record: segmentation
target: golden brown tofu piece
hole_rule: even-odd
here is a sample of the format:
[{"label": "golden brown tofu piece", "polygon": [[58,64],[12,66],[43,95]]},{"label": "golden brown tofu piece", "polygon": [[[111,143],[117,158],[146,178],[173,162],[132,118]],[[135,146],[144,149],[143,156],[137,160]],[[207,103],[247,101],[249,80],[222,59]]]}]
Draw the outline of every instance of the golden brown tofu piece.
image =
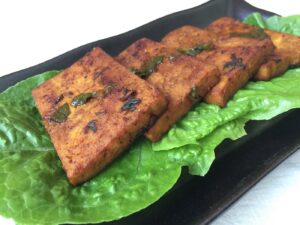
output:
[{"label": "golden brown tofu piece", "polygon": [[[300,63],[300,51],[296,48],[294,48],[288,43],[291,42],[299,46],[299,38],[293,35],[285,34],[278,32],[271,31],[246,24],[232,18],[228,17],[223,17],[210,24],[207,28],[208,31],[215,34],[218,38],[214,42],[215,45],[223,47],[242,46],[265,45],[271,45],[268,42],[272,41],[276,47],[276,51],[272,54],[268,58],[265,63],[263,63],[257,73],[254,77],[254,79],[259,80],[268,80],[274,77],[278,76],[282,74],[291,66],[296,62],[295,66]],[[284,40],[285,45],[280,46],[279,42],[276,43],[276,39],[281,41],[284,36],[285,42]],[[291,60],[295,58],[295,61]]]},{"label": "golden brown tofu piece", "polygon": [[300,37],[290,34],[279,32],[268,30],[266,29],[265,31],[270,37],[277,49],[284,52],[283,54],[286,54],[289,58],[290,62],[290,66],[300,66]]},{"label": "golden brown tofu piece", "polygon": [[32,91],[33,96],[46,128],[49,134],[70,182],[74,185],[84,182],[94,176],[123,152],[136,137],[142,131],[149,125],[152,117],[157,117],[165,110],[167,102],[163,94],[157,89],[145,81],[134,75],[99,48],[95,48],[82,58],[56,76],[41,85]]},{"label": "golden brown tofu piece", "polygon": [[202,45],[207,46],[211,48],[213,47],[213,40],[212,33],[208,32],[207,30],[201,29],[197,27],[196,27],[188,25],[181,27],[170,32],[161,40],[161,42],[169,47],[177,49],[186,49],[193,48],[197,46]]},{"label": "golden brown tofu piece", "polygon": [[[222,17],[214,21],[208,26],[206,28],[207,31],[214,34],[217,39],[219,39],[223,37],[240,37],[242,36],[246,38],[253,38],[258,40],[266,38],[259,28],[241,22],[230,17]],[[257,30],[257,33],[251,33],[255,30]],[[250,34],[246,37],[245,34]]]},{"label": "golden brown tofu piece", "polygon": [[241,43],[247,40],[239,37],[232,38],[228,37],[224,38],[220,41],[212,36],[209,31],[204,31],[200,28],[189,26],[184,26],[169,33],[163,38],[163,42],[167,45],[169,45],[177,49],[184,48],[193,48],[198,43],[209,43],[209,40],[213,40],[216,44],[214,49],[207,51],[203,51],[198,54],[195,54],[196,58],[203,62],[217,66],[221,74],[221,78],[218,84],[206,95],[205,100],[206,102],[216,104],[222,107],[224,107],[229,99],[235,94],[238,89],[245,85],[245,84],[266,58],[266,57],[272,53],[274,46],[270,40],[265,40],[259,41],[250,39],[245,45],[246,47],[235,47],[243,45]]},{"label": "golden brown tofu piece", "polygon": [[274,77],[278,76],[284,73],[289,67],[290,63],[290,59],[288,55],[285,51],[277,49],[273,50],[274,46],[270,39],[266,39],[258,41],[254,39],[249,39],[237,37],[228,37],[224,38],[221,38],[215,41],[215,46],[223,48],[224,47],[229,47],[246,46],[250,47],[253,46],[258,47],[267,52],[273,51],[273,52],[261,65],[258,71],[253,77],[256,80],[269,80]]},{"label": "golden brown tofu piece", "polygon": [[222,17],[212,23],[206,28],[208,32],[216,34],[215,36],[211,35],[213,37],[217,37],[213,40],[216,47],[236,47],[240,46],[245,47],[247,46],[252,47],[258,47],[268,51],[272,48],[275,48],[272,41],[264,31],[263,29],[243,23],[239,21],[229,17]]},{"label": "golden brown tofu piece", "polygon": [[152,59],[164,55],[164,56],[161,62],[146,79],[151,84],[163,92],[169,101],[168,108],[156,121],[150,129],[146,133],[146,137],[152,141],[157,141],[164,133],[168,131],[171,126],[179,119],[191,109],[192,105],[199,100],[199,96],[205,96],[208,91],[219,81],[219,74],[217,68],[211,65],[205,64],[194,58],[183,55],[169,56],[168,54],[176,52],[176,50],[167,48],[166,45],[143,38],[134,43],[122,52],[116,58],[120,63],[129,68],[129,67],[140,68],[148,62],[153,62]]},{"label": "golden brown tofu piece", "polygon": [[258,71],[254,74],[253,78],[256,80],[262,80],[266,81],[271,79],[272,78],[280,75],[287,71],[290,65],[290,58],[286,55],[285,51],[279,50],[280,49],[275,49],[274,53],[273,53],[267,58],[267,62],[263,63],[260,67]]},{"label": "golden brown tofu piece", "polygon": [[221,78],[218,84],[206,95],[205,100],[208,103],[216,104],[222,107],[226,105],[228,101],[240,88],[244,86],[251,77],[257,70],[262,63],[271,52],[261,51],[260,48],[250,47],[233,47],[231,48],[218,48],[214,50],[201,53],[202,54],[197,55],[197,58],[203,61],[217,66],[221,74]]}]

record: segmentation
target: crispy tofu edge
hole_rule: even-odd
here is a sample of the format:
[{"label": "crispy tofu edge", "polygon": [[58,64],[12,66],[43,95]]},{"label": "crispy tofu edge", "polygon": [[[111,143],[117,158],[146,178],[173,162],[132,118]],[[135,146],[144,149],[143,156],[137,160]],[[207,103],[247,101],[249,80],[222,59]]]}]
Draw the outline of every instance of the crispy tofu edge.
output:
[{"label": "crispy tofu edge", "polygon": [[[123,138],[128,141],[124,141],[122,145],[118,145],[115,143],[119,143],[118,140],[114,140],[111,142],[113,145],[110,151],[112,151],[106,159],[104,163],[96,165],[96,170],[95,168],[95,164],[90,164],[84,165],[84,169],[85,173],[78,177],[78,172],[79,174],[81,169],[79,165],[79,167],[73,171],[70,172],[67,168],[65,168],[64,160],[62,160],[60,152],[61,150],[56,151],[63,164],[63,167],[71,184],[75,186],[89,179],[97,174],[104,168],[109,164],[110,164],[112,160],[119,156],[128,146],[133,140],[131,133],[127,134]],[[154,89],[153,96],[159,101],[153,102],[152,109],[148,109],[154,114],[159,115],[163,112],[165,108],[167,103],[165,98],[155,87]],[[46,82],[41,85],[33,90],[32,94],[35,101],[38,102],[38,97]],[[143,125],[141,125],[140,130],[137,130],[137,134],[150,122],[151,118],[150,112],[148,116],[143,115],[144,121],[141,121]],[[106,57],[110,57],[103,51],[99,48],[96,48],[96,50],[102,52]],[[43,117],[43,122],[45,125],[48,133],[49,128],[46,122]],[[160,110],[157,104],[162,105]],[[144,81],[148,86],[152,86]],[[89,52],[83,57],[86,57]],[[74,63],[75,65],[79,60]],[[95,47],[94,49],[91,51],[95,51]],[[100,161],[101,159],[101,153],[100,155]],[[68,70],[71,66],[67,68]],[[61,71],[58,75],[62,73]],[[124,68],[124,70],[128,70]],[[40,111],[39,106],[38,109]]]}]

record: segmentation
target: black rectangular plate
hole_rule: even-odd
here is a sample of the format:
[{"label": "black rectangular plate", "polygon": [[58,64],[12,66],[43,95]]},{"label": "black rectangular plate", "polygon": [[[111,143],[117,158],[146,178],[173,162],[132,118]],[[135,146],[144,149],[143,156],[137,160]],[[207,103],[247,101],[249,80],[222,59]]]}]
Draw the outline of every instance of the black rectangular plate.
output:
[{"label": "black rectangular plate", "polygon": [[[300,110],[294,110],[267,121],[251,122],[247,124],[246,128],[248,135],[236,141],[226,141],[219,146],[216,151],[217,158],[208,174],[204,177],[190,176],[185,169],[175,187],[154,204],[143,210],[120,220],[102,224],[109,225],[155,225],[194,225],[204,224],[209,222],[250,188],[265,175],[300,146]],[[15,83],[33,75],[49,70],[66,68],[94,47],[99,46],[114,56],[133,42],[142,37],[147,37],[158,41],[167,33],[175,28],[188,24],[203,27],[221,16],[231,16],[238,19],[242,19],[252,12],[260,12],[265,18],[276,14],[256,8],[241,0],[213,0],[203,5],[166,16],[126,33],[82,46],[50,60],[30,68],[7,75],[0,78],[0,91],[4,90]]]}]

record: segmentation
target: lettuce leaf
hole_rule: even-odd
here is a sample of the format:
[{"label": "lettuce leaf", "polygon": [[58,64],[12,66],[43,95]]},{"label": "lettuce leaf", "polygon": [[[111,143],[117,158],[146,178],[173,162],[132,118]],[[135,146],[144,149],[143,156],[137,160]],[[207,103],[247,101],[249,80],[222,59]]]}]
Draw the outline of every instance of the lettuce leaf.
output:
[{"label": "lettuce leaf", "polygon": [[[59,71],[51,71],[33,77],[19,83],[0,94],[0,169],[0,214],[6,217],[12,218],[19,224],[96,223],[118,219],[140,210],[155,202],[175,184],[180,175],[182,166],[188,166],[190,174],[199,175],[205,175],[215,158],[214,149],[226,138],[234,140],[246,134],[244,127],[246,122],[251,119],[259,120],[271,118],[290,109],[300,107],[300,92],[297,88],[300,84],[300,69],[289,70],[285,75],[268,82],[250,82],[244,89],[239,91],[226,108],[222,109],[216,106],[200,103],[170,130],[168,134],[158,143],[153,145],[144,138],[139,139],[127,152],[104,171],[88,182],[75,188],[68,183],[60,162],[54,150],[50,140],[43,126],[31,95],[31,90],[46,80],[57,74]],[[296,33],[300,24],[298,16],[265,20],[255,14],[247,19],[250,23],[266,27],[290,30]]]},{"label": "lettuce leaf", "polygon": [[14,86],[9,88],[0,94],[0,151],[5,151],[17,149],[44,150],[53,150],[53,146],[43,126],[33,100],[31,96],[31,92],[34,87],[38,86],[58,73],[58,71],[51,71],[42,74],[39,76],[34,76],[18,83]]},{"label": "lettuce leaf", "polygon": [[265,20],[260,13],[253,13],[246,17],[244,21],[245,23],[260,27],[265,28],[272,30],[288,33],[300,36],[300,15],[295,15],[283,17],[279,16],[273,16]]},{"label": "lettuce leaf", "polygon": [[[237,93],[224,109],[213,105],[203,104],[199,105],[173,126],[165,136],[158,142],[153,144],[154,151],[168,150],[193,143],[198,143],[196,142],[211,132],[217,127],[229,121],[243,117],[249,120],[258,120],[269,119],[290,109],[299,107],[297,102],[297,95],[300,96],[296,86],[299,84],[293,82],[289,77],[294,75],[287,75],[288,80],[283,77],[273,79],[272,82],[251,82],[244,88]],[[276,16],[271,17],[265,20],[260,13],[253,13],[246,17],[244,21],[246,23],[268,29],[289,33],[300,36],[300,15],[296,15],[284,17]],[[300,70],[290,70],[288,73],[296,74]],[[296,97],[291,98],[290,93]],[[264,99],[265,93],[268,98]]]},{"label": "lettuce leaf", "polygon": [[69,184],[48,136],[43,127],[31,95],[31,90],[44,81],[57,74],[56,70],[38,75],[22,82],[4,92],[0,96],[0,106],[1,116],[0,123],[2,130],[0,140],[0,181],[0,214],[14,219],[19,224],[40,224],[79,223],[93,223],[112,220],[128,215],[145,207],[154,202],[175,184],[180,174],[181,169],[178,165],[170,163],[163,163],[168,155],[154,154],[148,141],[141,140],[131,147],[131,150],[93,180],[75,188]]},{"label": "lettuce leaf", "polygon": [[276,78],[271,81],[250,82],[233,97],[225,108],[221,108],[215,105],[211,105],[203,103],[196,106],[194,110],[190,112],[182,119],[174,125],[167,135],[164,136],[161,141],[152,144],[155,151],[168,150],[190,144],[194,143],[195,144],[204,137],[209,134],[221,125],[237,119],[252,120],[262,120],[269,119],[275,116],[291,109],[300,107],[300,90],[298,87],[300,79],[300,69],[293,69],[295,70],[290,70],[283,76]]},{"label": "lettuce leaf", "polygon": [[[234,123],[230,123],[223,126],[203,139],[205,146],[191,145],[165,152],[154,152],[151,147],[151,143],[143,138],[135,143],[126,154],[115,162],[106,170],[90,181],[81,186],[75,188],[69,184],[58,158],[41,123],[41,119],[34,105],[33,99],[27,96],[21,101],[25,92],[30,93],[32,88],[39,85],[41,80],[50,78],[58,72],[49,72],[38,75],[10,88],[0,95],[0,109],[5,113],[0,122],[3,129],[0,150],[0,209],[0,215],[13,218],[18,224],[40,224],[79,223],[94,223],[113,220],[123,217],[146,207],[157,200],[175,184],[180,175],[182,166],[189,166],[192,174],[204,174],[202,167],[206,172],[210,164],[206,166],[206,161],[210,162],[214,157],[214,149],[225,137],[235,139],[244,134],[239,125]],[[29,86],[28,90],[19,91],[22,85],[25,89]],[[8,96],[15,96],[8,102]],[[14,101],[15,97],[19,100]]]}]

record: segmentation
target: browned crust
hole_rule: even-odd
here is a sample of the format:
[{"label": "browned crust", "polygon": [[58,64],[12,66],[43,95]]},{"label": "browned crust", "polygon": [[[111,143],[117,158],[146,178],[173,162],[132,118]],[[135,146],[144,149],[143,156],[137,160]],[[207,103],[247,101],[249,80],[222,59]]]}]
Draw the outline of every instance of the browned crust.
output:
[{"label": "browned crust", "polygon": [[[216,67],[205,64],[193,58],[185,56],[182,56],[166,61],[158,67],[158,72],[151,75],[147,80],[147,81],[160,89],[167,96],[169,103],[167,110],[162,114],[154,124],[146,133],[146,137],[152,141],[158,141],[164,133],[168,131],[173,124],[189,111],[194,104],[199,100],[198,96],[203,98],[206,94],[219,80],[219,73]],[[195,99],[191,95],[193,87],[195,91],[196,97]]]},{"label": "browned crust", "polygon": [[[81,183],[89,179],[95,175],[109,164],[124,151],[135,138],[149,123],[153,116],[157,117],[162,113],[166,106],[166,99],[158,90],[143,80],[132,74],[125,68],[116,62],[102,50],[99,48],[95,48],[74,64],[32,91],[33,96],[44,123],[62,163],[64,169],[70,182],[74,185]],[[70,107],[71,113],[66,121],[61,123],[57,123],[49,121],[49,116],[60,106],[66,103],[70,104],[73,98],[79,94],[97,91],[97,97],[93,98],[84,105],[76,107]],[[124,95],[125,89],[132,90],[136,93],[134,97],[140,99],[140,102],[133,111],[125,111],[121,109],[125,102],[121,99]],[[108,84],[113,84],[114,88],[104,97],[102,90],[106,88]],[[90,121],[94,121],[97,128],[95,131],[87,129],[87,125]],[[59,102],[55,101],[51,101],[51,99],[57,99],[57,96],[64,96]],[[94,76],[101,71],[100,76]]]},{"label": "browned crust", "polygon": [[[146,80],[164,93],[169,102],[168,108],[147,132],[146,137],[152,141],[157,141],[164,133],[168,131],[171,126],[187,112],[191,109],[192,105],[200,98],[193,99],[191,100],[189,96],[193,88],[196,92],[196,96],[203,96],[219,81],[219,74],[217,68],[211,65],[207,65],[193,58],[186,56],[177,56],[176,57],[166,58],[162,61],[164,62],[158,66],[156,72],[151,74]],[[145,38],[143,38],[135,42],[117,56],[116,59],[126,67],[140,68],[143,63],[151,58],[159,55],[178,54],[175,48],[169,48],[162,44]]]},{"label": "browned crust", "polygon": [[299,66],[300,64],[300,37],[290,34],[268,30],[266,29],[265,31],[270,37],[274,44],[278,50],[284,52],[283,54],[290,59],[290,66]]},{"label": "browned crust", "polygon": [[282,74],[286,71],[287,71],[290,65],[290,58],[286,57],[285,53],[286,52],[276,49],[272,55],[268,57],[267,61],[261,65],[258,71],[254,74],[253,79],[257,80],[266,81],[271,79],[274,77],[280,76]]},{"label": "browned crust", "polygon": [[[233,48],[219,48],[210,52],[200,55],[196,57],[208,63],[211,63],[217,66],[221,74],[221,78],[218,84],[214,86],[210,92],[206,95],[205,100],[207,103],[216,104],[222,107],[226,105],[229,99],[242,87],[243,87],[264,61],[269,54],[271,49],[268,51],[259,48],[249,47],[237,47]],[[233,56],[241,61],[241,65],[236,67],[226,67],[227,63],[232,61]]]},{"label": "browned crust", "polygon": [[[276,50],[273,54],[269,56],[265,63],[263,63],[257,73],[254,77],[255,80],[269,80],[274,77],[278,76],[282,74],[290,67],[296,66],[300,65],[300,37],[290,34],[268,30],[269,29],[264,29],[264,32],[270,37],[265,40],[270,40],[276,48]],[[227,39],[233,33],[245,33],[250,32],[258,28],[256,27],[245,24],[239,21],[229,17],[223,17],[210,24],[207,28],[207,30],[222,38],[215,39],[215,45],[221,44],[223,46],[227,44],[221,39]],[[233,42],[226,43],[232,46],[232,45],[251,46],[253,42],[258,40],[248,38],[244,38],[244,40],[240,40]]]},{"label": "browned crust", "polygon": [[164,37],[161,41],[161,42],[169,47],[177,49],[182,48],[192,48],[200,44],[209,45],[209,46],[213,46],[213,34],[204,29],[201,29],[197,27],[189,25],[184,26],[176,29],[170,32],[166,35]]},{"label": "browned crust", "polygon": [[[205,63],[215,65],[219,69],[221,76],[219,83],[209,91],[204,100],[208,103],[216,104],[222,107],[224,107],[229,99],[235,94],[238,89],[245,85],[247,81],[251,78],[252,74],[256,72],[260,66],[273,51],[274,47],[270,39],[259,40],[236,37],[232,37],[228,34],[231,32],[231,26],[236,27],[232,25],[232,18],[227,22],[222,20],[213,27],[216,34],[211,31],[210,27],[206,30],[190,26],[185,26],[172,31],[163,38],[164,43],[177,48],[191,48],[195,46],[195,43],[214,43],[214,49],[207,51],[200,52],[196,57],[196,58]],[[238,67],[234,68],[225,68],[225,64],[231,61],[233,55],[241,60],[245,64],[245,68]]]}]

